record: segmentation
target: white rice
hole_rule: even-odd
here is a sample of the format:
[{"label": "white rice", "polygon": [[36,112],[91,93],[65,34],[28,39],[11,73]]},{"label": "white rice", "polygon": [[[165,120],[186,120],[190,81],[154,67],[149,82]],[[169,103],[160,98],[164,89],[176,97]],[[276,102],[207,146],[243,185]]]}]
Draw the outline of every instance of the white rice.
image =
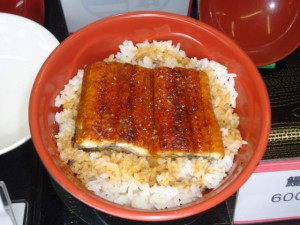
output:
[{"label": "white rice", "polygon": [[154,160],[149,157],[139,157],[129,153],[109,151],[87,152],[72,147],[72,140],[75,130],[75,123],[80,95],[83,70],[79,70],[77,75],[73,77],[57,97],[55,103],[57,107],[63,106],[63,110],[56,114],[55,118],[60,130],[56,136],[60,157],[66,162],[77,177],[84,183],[86,187],[97,195],[117,203],[143,209],[165,209],[180,206],[201,197],[204,190],[217,188],[225,177],[232,166],[235,154],[244,142],[238,129],[239,117],[233,111],[236,106],[236,99],[238,95],[234,87],[236,74],[228,73],[227,68],[217,62],[206,59],[188,58],[184,51],[180,49],[180,44],[175,45],[170,41],[154,41],[150,43],[146,41],[135,45],[130,41],[125,41],[120,47],[120,52],[109,56],[105,61],[115,61],[131,63],[150,68],[161,66],[193,68],[208,72],[211,91],[212,102],[215,114],[221,129],[225,151],[225,157],[220,160],[199,157],[195,158],[181,157],[172,159],[160,158]]}]

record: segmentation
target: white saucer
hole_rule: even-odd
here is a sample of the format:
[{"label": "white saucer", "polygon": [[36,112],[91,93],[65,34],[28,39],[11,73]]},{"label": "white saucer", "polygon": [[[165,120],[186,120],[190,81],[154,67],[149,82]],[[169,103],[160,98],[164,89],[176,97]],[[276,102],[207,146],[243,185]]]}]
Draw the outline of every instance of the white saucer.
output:
[{"label": "white saucer", "polygon": [[37,23],[23,17],[5,13],[0,13],[0,100],[0,155],[5,153],[17,147],[31,138],[30,134],[28,118],[28,113],[29,99],[32,86],[36,76],[43,63],[49,55],[59,44],[58,40],[47,30]]}]

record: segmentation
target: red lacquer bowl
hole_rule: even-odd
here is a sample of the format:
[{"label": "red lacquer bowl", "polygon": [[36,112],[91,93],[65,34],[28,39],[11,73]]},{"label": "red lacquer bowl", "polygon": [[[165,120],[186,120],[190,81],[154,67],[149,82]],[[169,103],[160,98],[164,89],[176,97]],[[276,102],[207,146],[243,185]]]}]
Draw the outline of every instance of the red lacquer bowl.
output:
[{"label": "red lacquer bowl", "polygon": [[45,9],[44,0],[1,0],[0,3],[0,12],[10,13],[13,14],[25,17],[34,21],[40,24],[44,24],[45,14]]},{"label": "red lacquer bowl", "polygon": [[[34,144],[39,155],[46,168],[59,185],[72,195],[84,203],[96,209],[118,217],[135,220],[150,221],[161,221],[179,219],[197,214],[217,205],[235,193],[250,176],[263,156],[268,142],[271,120],[270,104],[267,91],[263,81],[256,67],[246,54],[231,40],[222,33],[203,23],[188,17],[168,13],[148,12],[138,12],[114,16],[96,22],[84,28],[73,34],[58,46],[45,62],[38,75],[33,87],[30,102],[30,127]],[[182,48],[191,57],[195,56],[199,58],[207,57],[228,66],[229,72],[237,73],[236,88],[239,94],[236,111],[240,116],[240,129],[244,138],[249,144],[241,148],[228,175],[220,187],[210,192],[203,197],[182,207],[168,210],[154,211],[140,210],[119,205],[103,199],[88,191],[81,184],[65,166],[59,158],[54,136],[57,131],[54,116],[58,110],[54,105],[55,98],[68,82],[83,66],[104,58],[118,51],[118,45],[122,44],[124,40],[131,40],[135,42],[154,40],[171,40],[175,43],[180,42]]]},{"label": "red lacquer bowl", "polygon": [[221,31],[234,40],[250,57],[257,66],[264,66],[279,61],[288,55],[300,46],[300,1],[296,0],[252,0],[247,2],[235,0],[199,0],[198,8],[200,20],[212,26]]}]

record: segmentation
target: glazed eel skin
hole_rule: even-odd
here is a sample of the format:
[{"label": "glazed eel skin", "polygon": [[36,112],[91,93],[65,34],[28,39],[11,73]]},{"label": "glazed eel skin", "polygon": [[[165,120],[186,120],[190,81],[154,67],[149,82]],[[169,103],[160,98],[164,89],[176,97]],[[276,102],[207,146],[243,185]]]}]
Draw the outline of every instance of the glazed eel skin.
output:
[{"label": "glazed eel skin", "polygon": [[158,156],[165,157],[198,156],[211,157],[219,159],[224,156],[224,150],[221,132],[212,107],[208,78],[205,72],[192,69],[162,67],[151,69],[126,63],[110,62],[97,62],[85,67],[80,100],[76,122],[75,139],[75,145],[84,150],[98,150],[107,149],[127,151],[140,156]]}]

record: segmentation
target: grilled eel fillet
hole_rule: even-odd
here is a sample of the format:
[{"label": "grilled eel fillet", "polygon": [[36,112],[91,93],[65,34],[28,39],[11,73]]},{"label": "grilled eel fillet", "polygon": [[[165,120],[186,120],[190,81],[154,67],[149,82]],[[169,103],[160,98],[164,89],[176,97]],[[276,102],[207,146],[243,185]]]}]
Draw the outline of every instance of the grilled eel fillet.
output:
[{"label": "grilled eel fillet", "polygon": [[103,149],[124,150],[142,156],[199,156],[218,158],[224,157],[224,149],[220,129],[212,108],[208,78],[206,73],[191,69],[161,67],[153,69],[148,69],[140,66],[115,62],[99,62],[85,67],[81,96],[76,123],[75,145],[85,150],[99,150]]}]

